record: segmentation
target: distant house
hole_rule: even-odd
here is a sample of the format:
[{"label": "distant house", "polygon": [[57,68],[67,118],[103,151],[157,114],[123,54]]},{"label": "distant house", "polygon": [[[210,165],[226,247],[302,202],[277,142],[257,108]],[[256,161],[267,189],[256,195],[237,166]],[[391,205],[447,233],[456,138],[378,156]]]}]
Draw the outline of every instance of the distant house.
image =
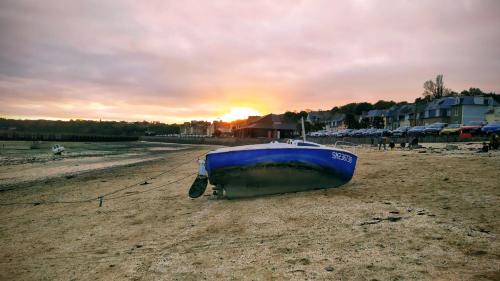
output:
[{"label": "distant house", "polygon": [[244,126],[234,129],[234,134],[236,137],[245,138],[247,137],[252,138],[272,138],[276,139],[285,138],[292,138],[297,127],[296,122],[292,121],[284,120],[283,115],[269,114],[265,116]]},{"label": "distant house", "polygon": [[376,110],[371,110],[362,114],[360,117],[360,122],[369,126],[369,127],[384,128],[385,126],[385,121],[388,110],[384,110],[374,109]]},{"label": "distant house", "polygon": [[415,123],[415,104],[404,104],[402,105],[396,105],[390,108],[386,111],[385,120],[385,127],[389,129],[395,129],[402,126],[413,126]]},{"label": "distant house", "polygon": [[405,104],[407,105],[402,105],[398,113],[398,127],[405,126],[415,126],[416,121],[415,119],[416,109],[416,105],[414,104]]},{"label": "distant house", "polygon": [[386,110],[384,118],[385,118],[384,123],[386,128],[391,129],[397,128],[399,123],[398,121],[399,119],[399,106],[395,105],[390,108]]},{"label": "distant house", "polygon": [[492,97],[474,96],[463,96],[459,97],[454,97],[455,101],[451,108],[450,123],[454,123],[465,124],[471,121],[485,121],[487,112],[493,109],[495,102]]},{"label": "distant house", "polygon": [[485,120],[489,123],[496,122],[500,122],[500,106],[496,106],[488,110],[485,115]]},{"label": "distant house", "polygon": [[231,136],[232,134],[232,130],[231,123],[220,121],[215,121],[211,124],[210,129],[211,135],[218,136],[216,137],[225,136]]},{"label": "distant house", "polygon": [[310,111],[308,114],[306,121],[307,121],[310,123],[319,124],[319,123],[323,124],[328,122],[328,121],[332,119],[332,113],[329,111]]},{"label": "distant house", "polygon": [[445,123],[450,123],[451,112],[451,108],[455,103],[455,97],[446,97],[444,98],[437,99],[428,103],[419,114],[420,125],[426,125],[438,122]]},{"label": "distant house", "polygon": [[330,131],[334,131],[347,128],[346,115],[347,114],[341,113],[336,113],[327,121],[326,122],[326,130]]},{"label": "distant house", "polygon": [[253,123],[263,117],[261,116],[248,116],[247,119],[240,120],[236,120],[231,122],[232,130],[232,132],[234,132],[239,129],[244,127],[251,123]]}]

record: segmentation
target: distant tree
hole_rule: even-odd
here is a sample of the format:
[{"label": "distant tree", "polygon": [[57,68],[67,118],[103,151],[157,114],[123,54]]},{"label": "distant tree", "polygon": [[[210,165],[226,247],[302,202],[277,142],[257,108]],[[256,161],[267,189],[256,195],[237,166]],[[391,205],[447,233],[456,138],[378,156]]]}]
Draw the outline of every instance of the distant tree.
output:
[{"label": "distant tree", "polygon": [[345,105],[344,105],[339,108],[342,113],[348,114],[352,114],[354,115],[356,111],[357,103],[350,103]]},{"label": "distant tree", "polygon": [[421,98],[421,97],[416,98],[414,101],[415,104],[423,104],[428,102],[431,101],[431,96],[425,96]]},{"label": "distant tree", "polygon": [[478,88],[470,88],[468,92],[470,96],[482,96],[486,94],[480,89]]},{"label": "distant tree", "polygon": [[348,127],[349,128],[361,128],[363,124],[360,124],[358,120],[358,116],[362,114],[362,113],[370,110],[373,109],[373,105],[367,102],[364,102],[360,103],[351,103],[338,107],[337,106],[332,108],[331,110],[331,114],[342,113],[346,115],[345,120]]},{"label": "distant tree", "polygon": [[334,107],[330,110],[331,114],[341,113],[341,111],[339,107],[336,106]]},{"label": "distant tree", "polygon": [[355,109],[355,112],[353,112],[357,115],[361,115],[364,112],[366,112],[373,109],[374,107],[375,106],[370,103],[366,102],[360,102],[362,103],[358,103]]},{"label": "distant tree", "polygon": [[284,119],[290,121],[300,121],[301,118],[304,118],[305,121],[308,115],[309,114],[305,111],[295,112],[290,111],[286,111],[283,116],[284,116]]},{"label": "distant tree", "polygon": [[438,99],[444,96],[449,94],[451,90],[447,88],[444,85],[443,76],[444,75],[440,74],[436,76],[436,80],[435,81],[431,80],[424,82],[423,86],[424,90],[423,95],[424,97],[428,97],[428,100]]},{"label": "distant tree", "polygon": [[397,102],[391,101],[393,100],[389,101],[379,100],[373,105],[373,109],[378,109],[380,110],[387,109],[397,104],[395,103]]},{"label": "distant tree", "polygon": [[438,74],[436,78],[436,82],[435,85],[436,85],[435,89],[436,91],[435,96],[436,98],[440,98],[443,97],[444,91],[443,75],[442,74]]},{"label": "distant tree", "polygon": [[352,113],[346,113],[346,116],[345,121],[348,127],[348,128],[353,129],[357,129],[361,128],[361,126],[355,115]]},{"label": "distant tree", "polygon": [[300,118],[304,118],[304,120],[307,118],[308,114],[308,112],[304,111],[300,111],[299,114],[299,121],[300,119]]},{"label": "distant tree", "polygon": [[287,111],[283,114],[283,118],[286,120],[291,121],[297,121],[298,119],[298,115],[300,115],[296,112]]},{"label": "distant tree", "polygon": [[436,93],[436,86],[434,82],[435,81],[429,80],[425,82],[424,82],[423,86],[424,88],[424,92],[423,94],[424,98],[428,98],[431,99],[435,97]]},{"label": "distant tree", "polygon": [[61,121],[43,120],[26,120],[0,119],[0,130],[8,130],[11,128],[18,132],[42,133],[47,134],[62,134],[85,135],[120,136],[139,136],[143,135],[147,132],[154,132],[158,134],[175,134],[180,132],[180,126],[175,124],[166,124],[159,122],[127,122],[80,120]]}]

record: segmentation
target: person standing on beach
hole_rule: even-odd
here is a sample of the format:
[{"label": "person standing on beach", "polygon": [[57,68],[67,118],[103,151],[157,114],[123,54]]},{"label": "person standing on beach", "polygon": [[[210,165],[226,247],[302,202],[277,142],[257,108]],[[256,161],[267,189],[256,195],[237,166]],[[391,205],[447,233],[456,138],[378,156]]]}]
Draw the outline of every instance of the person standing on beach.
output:
[{"label": "person standing on beach", "polygon": [[384,150],[386,150],[386,146],[387,138],[382,134],[381,133],[379,140],[379,149],[380,151],[383,144]]},{"label": "person standing on beach", "polygon": [[409,145],[410,149],[414,148],[418,148],[418,137],[414,137]]},{"label": "person standing on beach", "polygon": [[495,150],[499,148],[500,144],[500,139],[497,133],[490,135],[489,145],[489,149],[491,150]]},{"label": "person standing on beach", "polygon": [[389,143],[389,146],[392,151],[395,147],[395,142],[392,138]]}]

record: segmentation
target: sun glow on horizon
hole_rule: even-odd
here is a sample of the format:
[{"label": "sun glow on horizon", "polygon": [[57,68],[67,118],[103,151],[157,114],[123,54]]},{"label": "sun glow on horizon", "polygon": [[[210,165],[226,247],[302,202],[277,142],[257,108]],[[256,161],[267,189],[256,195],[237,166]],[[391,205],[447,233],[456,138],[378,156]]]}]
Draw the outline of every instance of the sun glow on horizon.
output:
[{"label": "sun glow on horizon", "polygon": [[246,119],[250,116],[260,116],[263,114],[262,113],[252,108],[244,107],[233,107],[231,108],[230,108],[229,112],[225,114],[220,118],[222,121],[229,122],[237,120]]}]

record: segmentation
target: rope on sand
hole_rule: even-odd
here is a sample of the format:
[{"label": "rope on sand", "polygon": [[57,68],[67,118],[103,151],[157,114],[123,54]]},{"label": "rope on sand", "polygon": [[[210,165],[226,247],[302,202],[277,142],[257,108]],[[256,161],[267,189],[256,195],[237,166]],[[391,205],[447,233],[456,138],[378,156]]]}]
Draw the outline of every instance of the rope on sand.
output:
[{"label": "rope on sand", "polygon": [[175,166],[171,169],[164,171],[156,175],[149,177],[138,182],[118,189],[104,194],[99,196],[86,199],[69,201],[58,201],[60,200],[53,201],[37,200],[30,202],[20,202],[0,203],[0,206],[25,205],[31,205],[35,206],[45,204],[45,205],[58,204],[78,204],[89,203],[98,200],[99,204],[99,207],[101,207],[105,198],[108,200],[113,200],[147,192],[165,187],[171,184],[177,183],[194,175],[198,173],[192,173],[180,178],[155,187],[145,190],[133,193],[126,193],[122,195],[107,197],[109,196],[131,188],[146,184],[148,183],[148,181],[159,177],[167,173],[174,171],[180,167],[190,163],[194,160],[198,159],[208,153],[203,153],[187,161]]}]

